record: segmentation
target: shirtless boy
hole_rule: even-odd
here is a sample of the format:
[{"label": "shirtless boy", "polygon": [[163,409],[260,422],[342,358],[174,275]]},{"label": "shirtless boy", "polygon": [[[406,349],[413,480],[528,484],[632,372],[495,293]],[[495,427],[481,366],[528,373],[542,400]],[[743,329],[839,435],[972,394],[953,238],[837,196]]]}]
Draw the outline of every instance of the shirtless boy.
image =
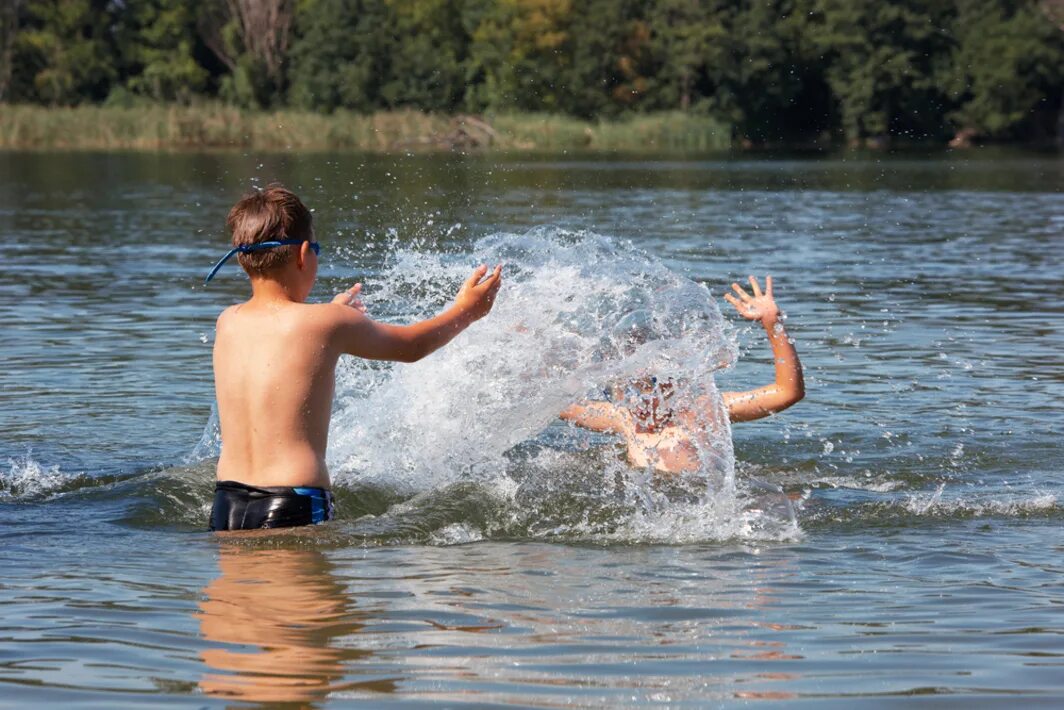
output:
[{"label": "shirtless boy", "polygon": [[479,266],[462,286],[453,304],[434,318],[406,326],[378,323],[367,317],[359,297],[360,283],[324,304],[306,304],[317,274],[319,245],[314,239],[311,214],[296,195],[277,184],[245,195],[231,210],[226,221],[234,247],[209,273],[207,280],[234,254],[250,278],[252,294],[248,301],[228,307],[218,318],[213,358],[222,447],[210,525],[211,530],[289,527],[324,522],[335,515],[325,458],[336,362],[342,353],[375,360],[414,362],[437,350],[490,310],[501,283],[501,266],[488,275],[486,266]]},{"label": "shirtless boy", "polygon": [[[631,382],[624,388],[615,388],[613,402],[586,402],[569,406],[559,415],[563,419],[588,430],[614,433],[624,438],[628,462],[633,466],[642,468],[651,467],[662,473],[680,473],[698,470],[701,464],[699,441],[707,426],[712,426],[712,402],[697,397],[692,402],[669,405],[679,385],[672,380],[650,376]],[[804,382],[801,365],[794,347],[783,328],[778,307],[774,300],[772,278],[767,276],[763,293],[756,278],[749,276],[753,296],[737,284],[731,284],[736,294],[724,296],[744,318],[761,322],[767,334],[775,362],[775,383],[745,392],[723,392],[722,397],[731,423],[755,420],[786,409],[804,397]]]}]

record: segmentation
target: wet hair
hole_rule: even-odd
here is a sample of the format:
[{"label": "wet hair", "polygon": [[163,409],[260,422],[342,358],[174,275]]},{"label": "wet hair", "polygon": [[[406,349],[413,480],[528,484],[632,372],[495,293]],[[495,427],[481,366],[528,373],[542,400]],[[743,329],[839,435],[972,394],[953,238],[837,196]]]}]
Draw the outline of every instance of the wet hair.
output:
[{"label": "wet hair", "polygon": [[[312,215],[297,195],[275,182],[264,189],[255,189],[245,194],[230,210],[226,223],[233,247],[290,239],[309,241],[313,239]],[[294,245],[238,254],[238,261],[248,274],[262,274],[276,269],[287,263],[292,258],[293,250],[300,246]]]}]

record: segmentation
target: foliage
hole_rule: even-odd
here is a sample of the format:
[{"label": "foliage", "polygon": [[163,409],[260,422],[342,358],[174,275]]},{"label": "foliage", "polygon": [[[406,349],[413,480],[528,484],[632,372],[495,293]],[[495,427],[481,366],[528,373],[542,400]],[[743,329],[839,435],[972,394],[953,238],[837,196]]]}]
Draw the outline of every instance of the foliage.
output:
[{"label": "foliage", "polygon": [[946,95],[956,108],[948,115],[954,125],[986,135],[1009,135],[1037,111],[1050,109],[1052,103],[1060,104],[1061,82],[1061,67],[1064,63],[1064,33],[1053,27],[1037,9],[1029,4],[1010,0],[989,0],[985,2],[958,5],[959,13],[955,24],[957,45],[953,61],[942,72],[941,82]]},{"label": "foliage", "polygon": [[[190,106],[150,104],[133,108],[86,105],[68,108],[51,108],[23,105],[6,107],[0,125],[0,149],[137,149],[230,148],[265,150],[318,150],[347,149],[367,151],[455,150],[455,121],[445,116],[407,110],[358,114],[341,109],[328,114],[293,110],[249,111],[214,102]],[[672,150],[722,150],[730,144],[727,127],[711,119],[682,113],[643,114],[616,121],[587,121],[551,114],[502,114],[492,117],[493,137],[484,149],[511,151],[605,150],[634,152]]]},{"label": "foliage", "polygon": [[547,112],[596,121],[674,110],[733,126],[733,138],[749,144],[781,144],[842,139],[855,143],[893,139],[944,141],[955,134],[1002,140],[1064,140],[1064,1],[1053,0],[4,0],[0,9],[0,101],[58,106],[104,102],[121,106],[143,101],[189,103],[218,100],[238,108],[365,113],[413,109],[424,112]]},{"label": "foliage", "polygon": [[103,0],[28,0],[21,9],[18,31],[14,39],[13,99],[28,100],[50,105],[67,105],[104,98],[117,74],[107,37],[108,27],[107,3]]},{"label": "foliage", "polygon": [[197,62],[194,52],[197,45],[196,17],[189,3],[172,0],[138,0],[115,8],[116,63],[120,74],[125,77],[124,87],[132,93],[158,100],[187,102],[206,88],[209,72]]}]

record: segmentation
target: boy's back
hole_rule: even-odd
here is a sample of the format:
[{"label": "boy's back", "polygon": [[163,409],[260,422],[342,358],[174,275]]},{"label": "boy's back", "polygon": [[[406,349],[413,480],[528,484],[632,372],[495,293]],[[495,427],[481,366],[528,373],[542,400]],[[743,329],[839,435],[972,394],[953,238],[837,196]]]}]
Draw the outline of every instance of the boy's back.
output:
[{"label": "boy's back", "polygon": [[231,211],[227,221],[234,248],[211,270],[207,280],[235,253],[251,280],[252,296],[247,302],[227,308],[218,319],[214,351],[215,382],[222,443],[210,529],[215,530],[279,527],[318,523],[332,518],[333,505],[325,459],[337,359],[343,354],[382,360],[413,362],[441,347],[490,310],[501,282],[501,266],[488,276],[486,266],[478,267],[462,286],[452,306],[434,318],[404,327],[375,322],[366,316],[359,298],[360,284],[336,296],[330,304],[305,303],[316,279],[319,245],[314,241],[310,212],[294,194],[279,185],[247,194]]},{"label": "boy's back", "polygon": [[254,300],[228,308],[218,319],[214,352],[215,384],[223,447],[217,470],[219,480],[235,480],[254,486],[330,486],[324,459],[334,385],[334,371],[339,354],[331,333],[335,319],[322,312],[337,307],[330,304],[256,304]]}]

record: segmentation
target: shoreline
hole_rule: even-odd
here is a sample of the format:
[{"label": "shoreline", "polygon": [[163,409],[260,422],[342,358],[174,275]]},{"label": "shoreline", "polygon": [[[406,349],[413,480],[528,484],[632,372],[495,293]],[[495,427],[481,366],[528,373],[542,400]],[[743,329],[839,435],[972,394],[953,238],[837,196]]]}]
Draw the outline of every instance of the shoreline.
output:
[{"label": "shoreline", "polygon": [[88,105],[69,107],[0,104],[0,152],[45,151],[226,152],[248,150],[263,152],[358,152],[374,154],[545,155],[571,154],[589,156],[700,156],[741,155],[747,157],[909,156],[978,155],[985,150],[1055,155],[1063,151],[1056,142],[976,143],[962,148],[937,141],[890,140],[870,145],[850,145],[842,141],[830,141],[752,145],[732,138],[732,128],[713,118],[677,112],[632,114],[616,119],[584,120],[558,114],[520,113],[479,116],[468,114],[436,114],[407,110],[360,114],[343,111],[328,114],[283,110],[269,112],[249,111],[221,104],[174,105],[154,104],[132,107]]},{"label": "shoreline", "polygon": [[554,114],[505,114],[489,116],[431,114],[410,110],[361,114],[341,111],[329,115],[295,111],[251,112],[227,106],[210,104],[193,106],[159,105],[132,107],[83,106],[67,108],[54,108],[26,105],[0,105],[0,150],[92,150],[185,151],[241,150],[322,152],[335,150],[377,153],[529,153],[577,150],[593,153],[620,152],[650,153],[676,151],[720,152],[732,149],[731,128],[711,118],[675,112],[635,115],[615,120],[587,121]]}]

